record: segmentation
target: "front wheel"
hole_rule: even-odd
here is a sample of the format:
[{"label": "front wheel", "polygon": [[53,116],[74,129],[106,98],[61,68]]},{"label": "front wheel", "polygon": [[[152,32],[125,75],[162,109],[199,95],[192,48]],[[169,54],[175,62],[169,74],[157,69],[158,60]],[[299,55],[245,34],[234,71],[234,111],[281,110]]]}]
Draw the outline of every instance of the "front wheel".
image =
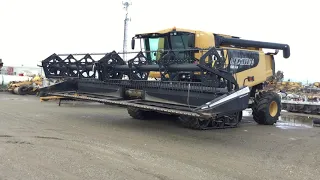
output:
[{"label": "front wheel", "polygon": [[280,97],[277,93],[273,92],[267,92],[269,91],[265,92],[259,92],[255,98],[252,109],[253,113],[253,118],[258,124],[267,125],[272,125],[276,123],[279,118],[281,110],[281,101]]}]

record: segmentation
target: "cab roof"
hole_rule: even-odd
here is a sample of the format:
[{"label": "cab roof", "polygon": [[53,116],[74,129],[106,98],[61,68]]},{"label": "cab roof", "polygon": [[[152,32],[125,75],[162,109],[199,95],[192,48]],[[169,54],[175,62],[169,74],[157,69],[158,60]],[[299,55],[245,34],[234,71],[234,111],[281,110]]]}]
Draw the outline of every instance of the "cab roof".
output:
[{"label": "cab roof", "polygon": [[179,32],[196,33],[201,33],[217,35],[230,38],[238,38],[240,37],[230,36],[232,35],[221,34],[209,32],[198,30],[187,29],[183,28],[178,28],[174,27],[172,28],[162,29],[162,30],[151,32],[140,33],[135,35],[137,37],[143,37],[158,36],[164,34],[165,34],[176,31]]}]

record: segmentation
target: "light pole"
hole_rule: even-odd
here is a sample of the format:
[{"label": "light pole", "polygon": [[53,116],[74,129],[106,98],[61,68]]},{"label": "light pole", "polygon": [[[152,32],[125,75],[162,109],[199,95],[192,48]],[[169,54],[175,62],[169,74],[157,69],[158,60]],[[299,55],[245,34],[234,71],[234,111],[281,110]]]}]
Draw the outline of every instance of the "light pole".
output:
[{"label": "light pole", "polygon": [[122,2],[123,6],[123,10],[124,8],[126,15],[125,13],[124,26],[124,31],[123,48],[123,60],[126,61],[127,61],[127,44],[128,28],[128,22],[131,21],[131,18],[129,18],[128,13],[128,7],[133,4],[132,3],[130,0],[126,0]]}]

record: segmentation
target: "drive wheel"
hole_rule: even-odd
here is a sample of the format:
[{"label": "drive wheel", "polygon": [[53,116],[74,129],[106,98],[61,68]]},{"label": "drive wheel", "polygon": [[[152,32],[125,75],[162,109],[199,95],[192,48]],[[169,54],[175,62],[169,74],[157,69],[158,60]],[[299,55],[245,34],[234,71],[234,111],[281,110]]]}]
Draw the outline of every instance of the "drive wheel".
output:
[{"label": "drive wheel", "polygon": [[272,125],[277,122],[278,119],[280,115],[281,109],[281,100],[278,94],[274,92],[260,92],[256,97],[254,101],[252,109],[253,113],[253,118],[258,124],[267,125]]},{"label": "drive wheel", "polygon": [[241,121],[243,117],[243,115],[242,111],[235,113],[231,116],[225,117],[225,126],[234,126],[234,127],[238,126],[238,125]]}]

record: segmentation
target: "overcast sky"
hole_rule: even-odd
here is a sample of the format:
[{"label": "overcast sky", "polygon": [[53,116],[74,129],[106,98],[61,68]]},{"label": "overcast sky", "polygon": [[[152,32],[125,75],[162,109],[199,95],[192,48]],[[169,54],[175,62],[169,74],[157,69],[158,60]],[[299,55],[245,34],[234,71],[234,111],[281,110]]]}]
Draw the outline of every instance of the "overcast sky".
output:
[{"label": "overcast sky", "polygon": [[[283,0],[218,0],[198,0],[194,1],[176,0],[133,0],[130,9],[131,22],[129,27],[130,37],[135,33],[159,30],[174,26],[184,28],[195,29],[238,36],[245,39],[286,43],[291,46],[291,57],[287,59],[282,59],[282,51],[276,58],[276,69],[284,71],[285,79],[290,78],[298,80],[320,81],[318,73],[320,68],[320,60],[317,55],[320,29],[318,23],[320,12],[316,0],[297,0],[293,1]],[[0,0],[0,56],[6,65],[14,65],[35,66],[42,60],[53,53],[107,52],[114,50],[118,51],[122,50],[124,13],[121,0]]]}]

